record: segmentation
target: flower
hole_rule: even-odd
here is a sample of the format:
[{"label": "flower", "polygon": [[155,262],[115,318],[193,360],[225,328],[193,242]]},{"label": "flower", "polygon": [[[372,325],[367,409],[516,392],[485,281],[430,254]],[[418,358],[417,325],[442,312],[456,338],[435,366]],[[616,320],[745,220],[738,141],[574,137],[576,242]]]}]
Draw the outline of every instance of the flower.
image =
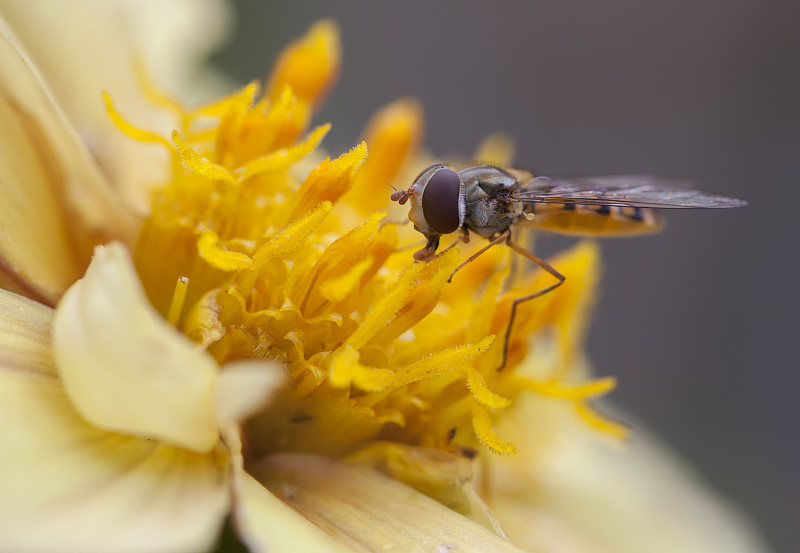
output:
[{"label": "flower", "polygon": [[[581,351],[582,334],[595,291],[599,260],[596,246],[585,242],[552,261],[568,279],[557,291],[525,306],[514,329],[505,370],[496,371],[503,345],[493,337],[504,332],[513,299],[546,286],[548,275],[510,272],[509,253],[496,248],[462,269],[451,285],[446,282],[463,255],[456,247],[417,265],[403,247],[416,240],[401,211],[388,213],[374,188],[414,170],[421,138],[422,110],[410,99],[392,104],[375,116],[362,143],[333,159],[310,162],[329,126],[310,128],[313,112],[339,73],[337,27],[324,20],[282,53],[262,94],[258,82],[192,110],[148,87],[149,98],[172,114],[173,129],[149,128],[117,107],[114,93],[104,96],[109,117],[121,131],[168,154],[160,187],[144,180],[109,187],[128,165],[119,161],[100,172],[55,104],[22,47],[6,29],[0,54],[13,79],[3,105],[6,151],[17,150],[10,167],[38,186],[31,196],[5,180],[9,194],[0,206],[11,222],[0,241],[7,292],[0,293],[0,439],[9,446],[0,458],[5,473],[16,477],[0,486],[0,544],[13,551],[193,551],[210,549],[227,515],[251,551],[448,548],[515,551],[493,509],[513,525],[517,543],[533,547],[567,546],[583,550],[615,543],[599,533],[565,526],[552,541],[518,523],[520,516],[555,504],[541,475],[552,473],[552,458],[566,459],[562,443],[587,444],[589,435],[623,436],[625,428],[595,412],[588,400],[612,389],[613,379],[590,380]],[[501,161],[508,151],[493,140],[484,147],[481,158]],[[520,489],[498,477],[505,468],[525,486]],[[507,426],[523,412],[533,412],[527,423]],[[507,456],[520,448],[517,466]],[[60,173],[45,170],[54,159]]]}]

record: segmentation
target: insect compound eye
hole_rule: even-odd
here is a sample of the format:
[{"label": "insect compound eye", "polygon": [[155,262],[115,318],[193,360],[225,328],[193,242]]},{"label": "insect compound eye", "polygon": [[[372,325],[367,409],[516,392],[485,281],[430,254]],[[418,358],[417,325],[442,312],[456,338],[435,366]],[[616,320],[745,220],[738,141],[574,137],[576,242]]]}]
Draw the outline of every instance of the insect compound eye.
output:
[{"label": "insect compound eye", "polygon": [[443,167],[433,174],[425,187],[422,197],[422,209],[425,220],[435,231],[441,234],[447,234],[456,231],[460,223],[459,210],[460,180],[458,174],[450,168]]}]

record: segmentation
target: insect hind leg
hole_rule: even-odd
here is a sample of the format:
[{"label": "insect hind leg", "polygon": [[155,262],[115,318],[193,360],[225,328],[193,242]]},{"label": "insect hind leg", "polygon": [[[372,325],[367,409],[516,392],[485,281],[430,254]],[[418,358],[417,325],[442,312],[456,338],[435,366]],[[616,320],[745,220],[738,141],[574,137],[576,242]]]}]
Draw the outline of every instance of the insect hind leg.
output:
[{"label": "insect hind leg", "polygon": [[501,371],[506,365],[511,332],[516,314],[517,307],[522,303],[538,298],[558,288],[567,278],[545,261],[526,249],[512,241],[510,232],[507,237],[506,242],[513,250],[528,259],[557,279],[555,283],[531,294],[517,298],[512,303],[510,316],[505,335],[503,349],[502,361],[497,371]]}]

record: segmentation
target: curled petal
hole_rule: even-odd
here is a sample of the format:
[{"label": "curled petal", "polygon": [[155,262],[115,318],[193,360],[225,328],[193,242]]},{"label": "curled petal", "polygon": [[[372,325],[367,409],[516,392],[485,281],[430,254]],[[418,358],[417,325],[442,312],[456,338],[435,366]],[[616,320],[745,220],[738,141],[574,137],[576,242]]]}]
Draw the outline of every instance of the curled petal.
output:
[{"label": "curled petal", "polygon": [[127,251],[120,243],[96,248],[95,257],[84,278],[70,288],[56,310],[53,327],[55,360],[66,390],[78,411],[91,422],[101,428],[141,436],[154,437],[197,451],[208,452],[218,440],[213,389],[218,368],[215,361],[167,324],[147,301]]},{"label": "curled petal", "polygon": [[46,553],[54,551],[79,551],[83,553],[195,552],[210,550],[229,505],[227,454],[220,447],[207,454],[200,454],[152,440],[110,433],[89,424],[74,409],[69,398],[56,378],[46,378],[0,365],[0,441],[5,444],[0,453],[0,472],[6,476],[0,479],[0,550],[21,553]]},{"label": "curled petal", "polygon": [[285,381],[283,366],[276,362],[243,360],[231,363],[225,366],[219,377],[216,388],[216,397],[217,415],[220,427],[225,428],[246,418],[265,404]]}]

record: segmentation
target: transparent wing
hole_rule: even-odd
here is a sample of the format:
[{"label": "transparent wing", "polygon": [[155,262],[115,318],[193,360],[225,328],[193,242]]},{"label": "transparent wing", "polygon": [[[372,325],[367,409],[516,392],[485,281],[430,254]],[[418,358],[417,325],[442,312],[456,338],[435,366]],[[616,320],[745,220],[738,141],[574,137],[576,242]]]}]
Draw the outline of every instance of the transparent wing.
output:
[{"label": "transparent wing", "polygon": [[620,206],[650,208],[727,208],[747,205],[746,201],[706,193],[688,188],[688,183],[672,179],[643,175],[617,175],[613,176],[571,177],[539,177],[519,184],[515,191],[508,196],[507,201],[552,203]]}]

